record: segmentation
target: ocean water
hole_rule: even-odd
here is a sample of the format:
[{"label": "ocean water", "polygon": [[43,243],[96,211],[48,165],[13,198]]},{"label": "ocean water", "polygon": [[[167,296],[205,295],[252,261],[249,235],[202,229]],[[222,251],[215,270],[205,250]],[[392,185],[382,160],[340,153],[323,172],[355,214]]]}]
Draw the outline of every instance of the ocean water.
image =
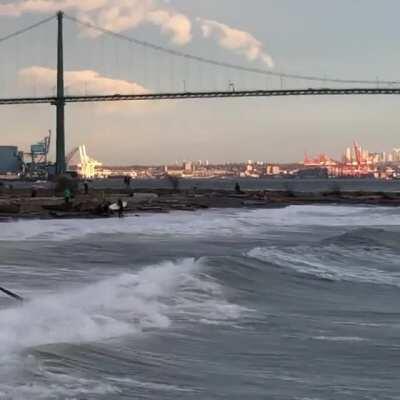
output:
[{"label": "ocean water", "polygon": [[22,304],[0,295],[0,399],[161,399],[399,399],[400,385],[400,208],[325,206],[295,206],[282,209],[258,210],[216,210],[126,217],[122,219],[88,220],[20,221],[0,224],[0,285],[15,291],[27,300]]},{"label": "ocean water", "polygon": [[[245,178],[236,178],[194,179],[187,178],[178,180],[180,189],[189,190],[195,187],[204,190],[233,190],[237,181],[243,190],[277,190],[285,191],[289,190],[298,193],[304,192],[311,193],[327,192],[340,190],[344,192],[349,191],[368,191],[392,193],[396,193],[400,192],[400,180],[387,180],[368,178],[350,178],[342,179],[338,178],[322,179],[312,178],[308,179],[288,178],[263,178],[259,179]],[[167,179],[140,179],[131,181],[131,188],[136,189],[172,189],[171,182]],[[112,189],[116,190],[126,188],[122,179],[110,179],[108,180],[97,180],[90,183],[90,186],[99,189]],[[21,183],[23,186],[27,183]]]},{"label": "ocean water", "polygon": [[[365,191],[393,193],[400,193],[400,180],[387,180],[368,178],[348,178],[344,179],[336,178],[324,179],[272,178],[263,178],[259,179],[245,178],[235,178],[195,179],[186,178],[179,180],[179,188],[183,190],[191,190],[195,187],[200,190],[224,190],[233,191],[237,181],[243,190],[258,191],[263,190],[292,191],[296,193],[316,193],[334,191]],[[131,189],[149,190],[158,189],[173,189],[171,182],[167,179],[138,179],[131,181]],[[101,179],[95,180],[89,183],[89,187],[99,190],[118,190],[125,189],[125,185],[122,179]],[[12,183],[15,188],[32,188],[32,182],[16,181]],[[52,183],[48,182],[39,184],[40,187],[51,189],[53,187]]]}]

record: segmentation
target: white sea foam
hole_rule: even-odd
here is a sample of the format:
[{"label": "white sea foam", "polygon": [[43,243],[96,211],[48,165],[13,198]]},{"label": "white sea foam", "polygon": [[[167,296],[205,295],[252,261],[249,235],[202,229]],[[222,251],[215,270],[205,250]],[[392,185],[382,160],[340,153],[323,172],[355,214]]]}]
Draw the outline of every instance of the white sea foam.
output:
[{"label": "white sea foam", "polygon": [[340,342],[363,342],[368,340],[368,339],[360,337],[355,337],[333,336],[315,336],[311,339],[323,341]]},{"label": "white sea foam", "polygon": [[376,207],[343,206],[335,205],[331,206],[323,205],[305,205],[303,206],[292,206],[280,209],[264,209],[249,211],[240,211],[238,217],[249,224],[258,225],[268,224],[275,227],[321,226],[328,227],[332,226],[345,227],[349,226],[354,227],[366,226],[370,227],[377,226],[396,226],[400,225],[400,211],[394,208]]},{"label": "white sea foam", "polygon": [[201,272],[202,264],[191,259],[186,259],[176,263],[168,262],[146,268],[135,274],[126,273],[82,288],[37,298],[18,307],[0,311],[0,355],[23,348],[55,343],[76,343],[101,340],[114,337],[133,334],[146,328],[163,329],[169,326],[174,315],[187,314],[200,322],[201,318],[218,319],[238,318],[241,308],[226,301],[222,289],[217,282],[210,280]]},{"label": "white sea foam", "polygon": [[9,400],[22,400],[33,399],[37,400],[58,399],[72,400],[86,398],[86,396],[101,396],[114,395],[120,393],[120,390],[116,384],[100,382],[101,381],[89,380],[80,378],[75,380],[70,376],[67,382],[62,375],[56,375],[52,377],[52,383],[29,383],[18,385],[0,385],[0,399]]},{"label": "white sea foam", "polygon": [[126,377],[123,378],[113,377],[108,379],[108,380],[114,384],[117,383],[121,383],[125,385],[135,387],[148,389],[163,392],[188,392],[186,393],[197,391],[191,388],[181,387],[175,385],[162,383],[150,382],[142,381]]},{"label": "white sea foam", "polygon": [[0,230],[0,240],[59,241],[74,239],[94,234],[127,234],[150,235],[187,235],[191,236],[206,235],[217,232],[222,235],[229,235],[235,233],[236,220],[227,218],[223,213],[211,211],[207,216],[204,212],[192,213],[184,213],[178,212],[169,214],[143,215],[139,217],[127,216],[122,219],[113,218],[105,219],[96,219],[46,220],[22,220],[3,224],[4,229]]},{"label": "white sea foam", "polygon": [[54,384],[37,384],[39,383],[16,386],[5,386],[0,392],[0,398],[7,400],[18,400],[35,399],[39,400],[44,399],[55,399],[76,400],[81,398],[85,395],[105,395],[114,394],[119,392],[118,388],[107,384],[103,384],[99,382],[94,385],[96,386],[85,388],[81,385],[75,388]]},{"label": "white sea foam", "polygon": [[[63,398],[67,399],[80,398],[87,395],[100,397],[120,393],[120,384],[116,381],[95,381],[57,373],[53,374],[41,366],[35,356],[26,356],[25,350],[42,346],[65,343],[74,344],[89,342],[97,342],[118,337],[137,334],[146,335],[148,331],[168,329],[176,317],[189,323],[205,324],[209,321],[232,321],[233,326],[244,309],[226,301],[222,286],[205,274],[203,262],[192,259],[184,259],[177,262],[165,262],[161,264],[147,267],[136,273],[126,273],[85,286],[78,289],[66,290],[61,293],[42,296],[11,309],[0,310],[0,398],[16,400],[29,398],[34,399]],[[187,389],[161,384],[135,381],[134,386],[162,390],[184,391]],[[20,375],[22,371],[28,371],[41,378],[13,385],[14,375]]]},{"label": "white sea foam", "polygon": [[129,216],[123,219],[53,220],[22,220],[14,222],[5,223],[0,231],[0,240],[35,240],[58,241],[78,238],[93,234],[122,234],[155,235],[194,236],[207,236],[211,235],[225,237],[264,232],[271,228],[278,229],[297,226],[396,226],[400,225],[400,212],[392,208],[363,207],[325,206],[292,206],[287,208],[277,209],[261,209],[255,210],[233,209],[200,211],[194,213],[174,212],[170,214],[144,215],[139,217]]}]

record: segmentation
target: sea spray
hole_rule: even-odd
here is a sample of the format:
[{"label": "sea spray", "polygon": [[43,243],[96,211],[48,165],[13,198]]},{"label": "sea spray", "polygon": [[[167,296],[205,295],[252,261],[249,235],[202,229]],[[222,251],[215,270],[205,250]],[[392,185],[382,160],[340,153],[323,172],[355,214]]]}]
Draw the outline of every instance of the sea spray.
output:
[{"label": "sea spray", "polygon": [[224,299],[223,291],[217,282],[208,279],[201,271],[203,265],[202,260],[184,259],[177,262],[165,262],[158,265],[146,267],[137,273],[125,273],[75,290],[65,290],[59,293],[36,298],[20,306],[0,311],[0,354],[29,347],[55,343],[75,343],[104,340],[109,338],[135,334],[145,329],[164,329],[169,327],[174,314],[189,313],[201,319],[211,315],[215,318],[235,317],[238,310]]}]

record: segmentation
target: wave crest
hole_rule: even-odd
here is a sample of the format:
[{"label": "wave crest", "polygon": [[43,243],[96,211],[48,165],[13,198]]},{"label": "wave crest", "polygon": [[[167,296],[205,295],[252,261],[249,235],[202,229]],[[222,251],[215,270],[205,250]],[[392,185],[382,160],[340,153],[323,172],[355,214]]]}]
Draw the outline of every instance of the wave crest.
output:
[{"label": "wave crest", "polygon": [[176,315],[185,315],[199,323],[203,317],[212,320],[225,320],[238,318],[241,312],[240,307],[229,303],[224,297],[223,287],[202,272],[203,262],[192,259],[185,259],[179,262],[165,262],[159,265],[146,267],[137,273],[126,273],[77,289],[41,297],[25,303],[19,307],[0,311],[0,354],[28,347],[57,343],[75,343],[104,340],[109,338],[133,334],[148,329],[166,329]]}]

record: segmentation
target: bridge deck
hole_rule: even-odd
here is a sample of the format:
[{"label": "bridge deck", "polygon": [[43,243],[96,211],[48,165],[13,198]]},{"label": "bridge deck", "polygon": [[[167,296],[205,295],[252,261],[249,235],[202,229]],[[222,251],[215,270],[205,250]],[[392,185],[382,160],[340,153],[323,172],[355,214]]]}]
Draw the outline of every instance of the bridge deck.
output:
[{"label": "bridge deck", "polygon": [[[291,96],[331,96],[354,95],[400,95],[400,88],[359,88],[337,89],[326,88],[314,89],[308,89],[255,90],[237,91],[190,92],[133,94],[96,95],[68,96],[64,96],[65,103],[72,103],[122,101],[139,101],[162,100],[197,99],[226,98],[272,97]],[[0,105],[33,104],[56,104],[58,98],[54,97],[25,97],[23,98],[0,98]]]}]

